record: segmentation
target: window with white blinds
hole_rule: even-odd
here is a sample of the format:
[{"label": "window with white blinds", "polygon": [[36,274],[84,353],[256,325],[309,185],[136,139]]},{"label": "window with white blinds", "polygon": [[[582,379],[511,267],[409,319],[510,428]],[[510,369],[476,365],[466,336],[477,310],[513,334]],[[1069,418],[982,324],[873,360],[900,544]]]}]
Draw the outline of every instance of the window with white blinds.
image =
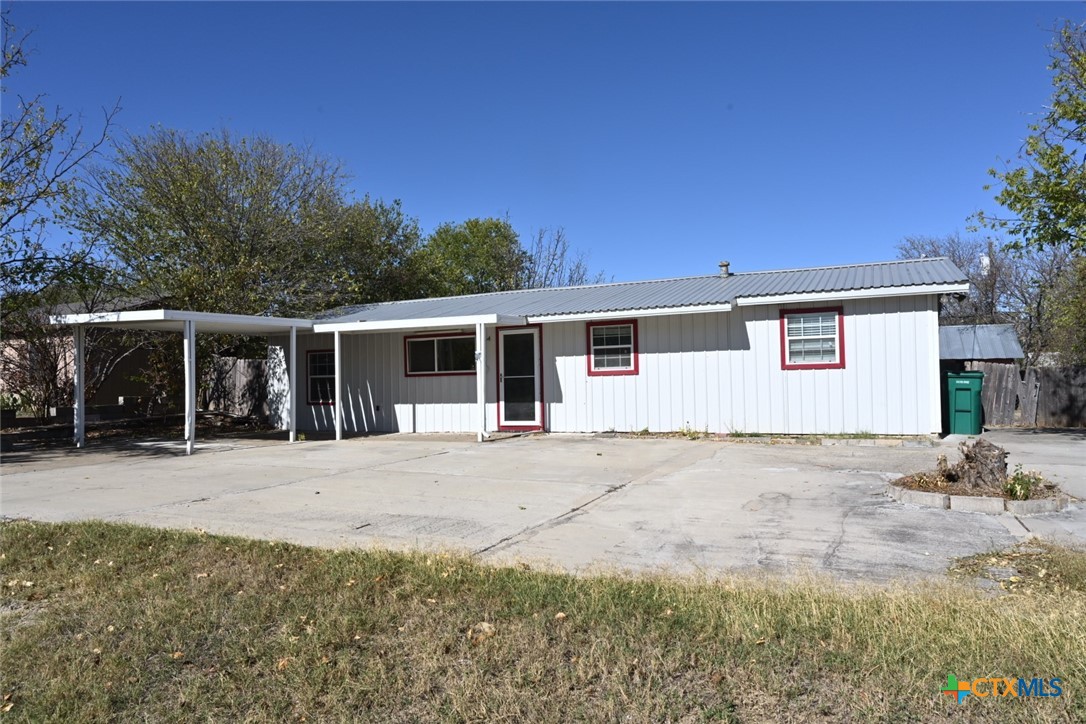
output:
[{"label": "window with white blinds", "polygon": [[782,318],[782,352],[786,358],[783,360],[785,368],[804,367],[824,367],[843,366],[842,343],[840,331],[840,310],[835,310],[784,312]]}]

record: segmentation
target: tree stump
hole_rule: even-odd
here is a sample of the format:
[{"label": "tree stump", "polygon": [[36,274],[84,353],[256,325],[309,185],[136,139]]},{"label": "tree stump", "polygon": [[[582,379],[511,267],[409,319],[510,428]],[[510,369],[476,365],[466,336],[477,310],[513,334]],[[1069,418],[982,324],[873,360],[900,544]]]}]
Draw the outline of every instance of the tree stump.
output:
[{"label": "tree stump", "polygon": [[949,482],[957,482],[974,489],[983,489],[995,491],[1001,491],[1007,479],[1007,465],[1006,460],[1008,453],[1002,448],[980,438],[972,445],[963,441],[959,446],[960,460],[950,467],[941,455],[937,468],[940,474]]}]

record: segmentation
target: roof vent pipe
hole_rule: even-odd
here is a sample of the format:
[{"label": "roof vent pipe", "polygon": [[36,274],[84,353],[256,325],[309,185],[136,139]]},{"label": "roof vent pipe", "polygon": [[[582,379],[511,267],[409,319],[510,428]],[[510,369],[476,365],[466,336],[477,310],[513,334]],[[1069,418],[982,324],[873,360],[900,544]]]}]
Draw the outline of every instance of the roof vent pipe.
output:
[{"label": "roof vent pipe", "polygon": [[726,277],[731,275],[730,268],[730,261],[721,261],[719,263],[720,277]]}]

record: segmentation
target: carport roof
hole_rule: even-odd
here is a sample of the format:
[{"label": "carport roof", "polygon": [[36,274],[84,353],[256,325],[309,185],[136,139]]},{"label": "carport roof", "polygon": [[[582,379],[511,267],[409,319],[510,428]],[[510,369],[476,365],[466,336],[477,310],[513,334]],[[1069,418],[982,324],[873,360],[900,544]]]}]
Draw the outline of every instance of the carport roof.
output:
[{"label": "carport roof", "polygon": [[182,332],[186,321],[195,322],[199,332],[256,335],[289,332],[292,327],[301,330],[311,330],[313,321],[303,319],[210,313],[180,310],[158,309],[150,310],[86,313],[50,316],[50,323],[54,325],[87,325],[108,327]]}]

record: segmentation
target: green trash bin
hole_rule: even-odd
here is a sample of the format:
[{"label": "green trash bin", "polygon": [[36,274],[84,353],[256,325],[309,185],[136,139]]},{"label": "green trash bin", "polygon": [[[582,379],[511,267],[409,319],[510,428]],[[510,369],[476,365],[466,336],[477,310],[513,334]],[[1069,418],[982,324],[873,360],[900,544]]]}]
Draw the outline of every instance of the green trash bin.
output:
[{"label": "green trash bin", "polygon": [[968,371],[964,372],[947,372],[947,396],[949,416],[949,434],[978,435],[982,433],[982,408],[981,395],[984,373],[977,371]]}]

